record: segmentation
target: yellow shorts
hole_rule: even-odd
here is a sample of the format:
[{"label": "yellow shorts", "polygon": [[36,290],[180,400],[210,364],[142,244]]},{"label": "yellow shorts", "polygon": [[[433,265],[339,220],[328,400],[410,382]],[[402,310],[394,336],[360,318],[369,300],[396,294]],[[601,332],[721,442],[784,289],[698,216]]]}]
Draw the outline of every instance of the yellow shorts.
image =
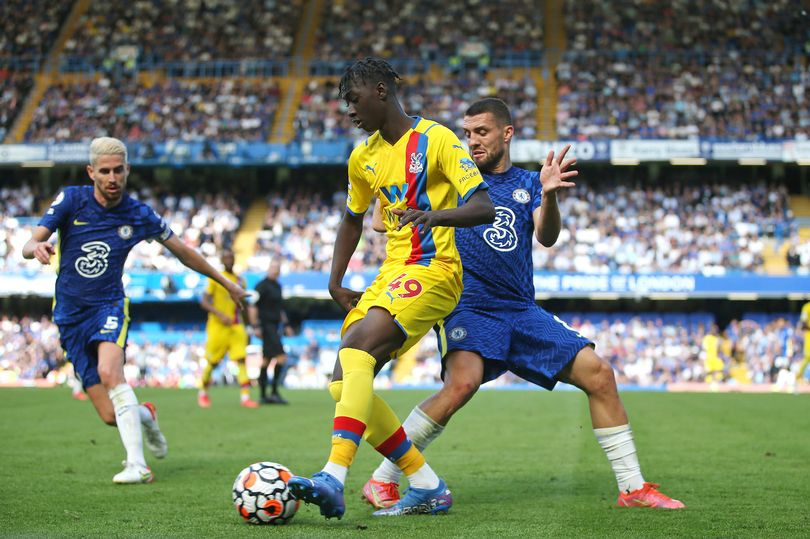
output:
[{"label": "yellow shorts", "polygon": [[347,314],[342,327],[342,336],[351,325],[364,317],[372,307],[379,307],[388,311],[406,336],[406,340],[400,349],[392,353],[392,358],[408,350],[414,345],[436,324],[450,313],[458,303],[463,288],[461,271],[434,260],[429,266],[415,265],[406,265],[401,262],[394,264],[384,264],[378,276],[362,295],[357,305]]},{"label": "yellow shorts", "polygon": [[704,363],[704,367],[707,374],[717,372],[723,372],[725,366],[723,360],[718,358],[712,359],[706,359]]},{"label": "yellow shorts", "polygon": [[248,335],[243,324],[237,324],[230,326],[208,324],[206,327],[207,338],[205,352],[207,361],[212,364],[217,364],[223,359],[226,352],[231,360],[237,360],[244,359],[247,354]]}]

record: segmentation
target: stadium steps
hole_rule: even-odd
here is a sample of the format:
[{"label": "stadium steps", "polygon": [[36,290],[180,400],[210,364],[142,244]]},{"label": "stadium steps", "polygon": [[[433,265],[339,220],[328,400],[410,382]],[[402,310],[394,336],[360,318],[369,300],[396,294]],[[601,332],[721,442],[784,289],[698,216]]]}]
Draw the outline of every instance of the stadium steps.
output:
[{"label": "stadium steps", "polygon": [[321,21],[324,5],[324,0],[307,0],[295,38],[291,66],[292,77],[286,78],[282,83],[282,92],[283,98],[278,108],[270,138],[270,142],[279,143],[286,143],[293,139],[294,133],[294,121],[308,72],[308,66],[314,54],[316,31]]},{"label": "stadium steps", "polygon": [[810,218],[810,196],[804,195],[791,195],[789,198],[789,206],[791,210],[796,218]]},{"label": "stadium steps", "polygon": [[25,134],[31,122],[36,109],[45,92],[52,82],[51,74],[58,72],[60,58],[67,41],[74,33],[80,18],[88,10],[92,0],[76,0],[59,32],[46,60],[41,73],[35,76],[35,83],[24,103],[21,111],[5,139],[5,143],[22,142]]},{"label": "stadium steps", "polygon": [[[544,39],[544,54],[542,71],[533,76],[538,92],[539,101],[537,111],[538,138],[542,140],[553,140],[557,138],[556,131],[557,87],[555,73],[563,53],[567,47],[566,40],[563,7],[563,0],[547,0],[543,3]],[[543,84],[538,84],[538,79],[542,80]]]},{"label": "stadium steps", "polygon": [[779,246],[776,241],[772,239],[768,239],[764,242],[763,257],[763,268],[766,273],[772,275],[785,275],[789,274],[789,270],[786,257],[788,250],[790,246],[789,242],[782,242]]},{"label": "stadium steps", "polygon": [[260,197],[251,204],[241,221],[241,225],[235,236],[233,247],[235,259],[235,264],[239,267],[244,268],[247,266],[247,262],[254,253],[256,244],[257,235],[262,230],[268,206],[264,197]]}]

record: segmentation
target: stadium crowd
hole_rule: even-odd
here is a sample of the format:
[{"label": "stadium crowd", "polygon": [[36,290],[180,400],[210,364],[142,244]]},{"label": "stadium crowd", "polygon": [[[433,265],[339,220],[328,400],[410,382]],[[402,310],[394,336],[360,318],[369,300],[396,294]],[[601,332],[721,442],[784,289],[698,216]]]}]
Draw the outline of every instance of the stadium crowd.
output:
[{"label": "stadium crowd", "polygon": [[[662,319],[658,315],[609,316],[593,313],[562,316],[578,331],[596,343],[600,353],[614,367],[620,385],[654,386],[684,382],[702,382],[706,379],[705,356],[702,342],[710,324],[696,324]],[[791,372],[801,363],[801,332],[795,330],[795,320],[765,315],[733,320],[723,331],[719,346],[719,356],[724,365],[723,378],[727,384],[775,384],[787,372]],[[61,381],[60,370],[64,364],[56,326],[46,317],[38,319],[3,316],[0,320],[0,382],[41,379]],[[204,341],[191,330],[185,330],[184,337],[171,343],[145,339],[132,332],[128,345],[126,373],[128,378],[137,385],[168,387],[194,387],[204,363]],[[318,329],[308,328],[287,342],[287,350],[294,361],[285,381],[291,387],[322,388],[328,383],[339,343],[339,320]],[[379,380],[379,384],[428,385],[439,383],[441,367],[434,336],[431,332],[417,347],[413,364],[410,370],[395,377],[396,365]],[[233,383],[235,376],[226,365],[215,377],[223,383]],[[513,375],[505,375],[492,385],[508,385],[523,382]],[[255,343],[249,349],[251,365],[261,352]]]},{"label": "stadium crowd", "polygon": [[0,67],[0,142],[4,139],[22,108],[24,100],[34,83],[33,76],[27,71],[10,70],[4,67]]},{"label": "stadium crowd", "polygon": [[488,56],[496,51],[503,54],[543,50],[542,6],[535,0],[530,1],[508,0],[492,3],[469,0],[448,3],[437,0],[395,0],[386,2],[363,1],[358,5],[343,1],[329,3],[316,33],[315,58],[325,62],[332,62],[342,67],[347,60],[370,55],[394,59],[421,60],[413,66],[439,60],[446,61],[455,57],[462,61],[466,55],[477,60],[481,56]]},{"label": "stadium crowd", "polygon": [[265,141],[269,134],[278,104],[280,91],[277,83],[271,80],[243,80],[239,79],[199,80],[169,79],[165,81],[146,84],[126,77],[113,80],[105,76],[97,80],[56,83],[47,89],[34,114],[25,136],[26,142],[53,142],[89,140],[97,136],[112,134],[128,141],[161,141],[175,139],[190,141],[210,141],[229,140]]},{"label": "stadium crowd", "polygon": [[656,138],[727,137],[737,139],[809,138],[810,134],[810,108],[806,105],[810,90],[810,65],[806,60],[810,47],[807,19],[791,0],[736,2],[701,2],[697,0],[681,0],[663,5],[630,1],[609,2],[566,0],[564,18],[567,23],[568,49],[556,71],[558,85],[557,132],[561,138]]},{"label": "stadium crowd", "polygon": [[5,66],[9,61],[22,59],[41,60],[48,54],[62,24],[71,8],[71,2],[55,2],[47,0],[4,0],[0,5],[0,66]]},{"label": "stadium crowd", "polygon": [[122,63],[153,62],[269,59],[291,57],[295,32],[302,12],[303,0],[180,0],[168,2],[157,0],[140,0],[136,2],[92,2],[79,21],[77,30],[65,45],[64,56],[80,59],[83,64],[109,69]]}]

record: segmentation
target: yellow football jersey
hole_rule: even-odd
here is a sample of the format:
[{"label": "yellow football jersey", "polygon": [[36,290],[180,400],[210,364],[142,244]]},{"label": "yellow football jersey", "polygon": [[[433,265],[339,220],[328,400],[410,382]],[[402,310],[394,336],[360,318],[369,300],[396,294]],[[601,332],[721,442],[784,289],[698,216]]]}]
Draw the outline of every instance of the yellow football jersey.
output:
[{"label": "yellow football jersey", "polygon": [[[215,281],[209,278],[205,293],[210,296],[213,306],[218,310],[230,317],[233,324],[239,324],[243,323],[241,310],[237,306],[225,288]],[[245,288],[245,284],[243,279],[235,274],[227,271],[222,271],[222,275],[231,281]],[[219,325],[223,325],[218,317],[209,312],[208,317],[208,324]]]},{"label": "yellow football jersey", "polygon": [[459,196],[466,201],[476,190],[488,188],[475,164],[454,133],[444,126],[433,121],[416,117],[410,129],[393,146],[384,140],[378,131],[372,134],[366,141],[355,148],[349,159],[349,180],[347,210],[355,216],[367,211],[374,195],[380,199],[383,219],[387,232],[387,260],[412,264],[429,265],[433,259],[455,267],[460,267],[460,259],[455,244],[454,227],[438,227],[422,233],[410,225],[396,231],[399,218],[390,210],[411,208],[425,211],[457,208]]}]

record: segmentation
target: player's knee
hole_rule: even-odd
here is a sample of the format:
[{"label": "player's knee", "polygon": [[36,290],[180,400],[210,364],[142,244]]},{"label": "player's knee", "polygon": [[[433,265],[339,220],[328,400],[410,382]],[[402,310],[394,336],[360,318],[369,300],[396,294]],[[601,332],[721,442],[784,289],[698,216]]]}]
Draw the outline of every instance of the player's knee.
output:
[{"label": "player's knee", "polygon": [[455,409],[457,409],[464,405],[475,393],[478,389],[479,383],[471,379],[459,378],[451,378],[443,389],[450,399]]},{"label": "player's knee", "polygon": [[616,391],[616,383],[613,369],[607,361],[597,356],[598,361],[594,362],[593,371],[586,389],[590,394],[598,394],[611,393]]}]

